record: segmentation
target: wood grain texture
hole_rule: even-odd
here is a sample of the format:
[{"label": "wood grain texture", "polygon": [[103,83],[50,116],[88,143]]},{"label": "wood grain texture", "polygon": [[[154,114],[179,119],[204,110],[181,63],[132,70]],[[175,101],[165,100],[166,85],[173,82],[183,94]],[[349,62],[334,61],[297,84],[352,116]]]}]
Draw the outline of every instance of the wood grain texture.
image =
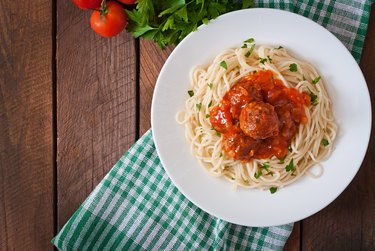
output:
[{"label": "wood grain texture", "polygon": [[[329,206],[315,215],[303,221],[302,250],[375,250],[375,197],[374,193],[375,189],[375,173],[373,169],[375,161],[375,140],[374,133],[372,133],[369,145],[365,159],[358,173],[347,189]],[[371,96],[372,104],[375,104],[375,66],[373,59],[375,56],[375,9],[373,5],[371,15],[370,22],[360,65],[366,79],[369,90]],[[375,126],[373,119],[372,130],[374,132]]]},{"label": "wood grain texture", "polygon": [[140,135],[144,134],[151,126],[150,118],[151,110],[151,102],[155,84],[160,71],[166,60],[172,51],[174,47],[172,46],[168,46],[163,50],[158,47],[155,43],[141,39],[140,42],[140,75],[139,73],[140,81],[140,111],[139,128]]},{"label": "wood grain texture", "polygon": [[10,0],[0,0],[0,7],[0,159],[0,250],[53,250],[50,241],[53,236],[53,145],[52,112],[52,10],[51,2],[47,0],[31,1],[24,1],[22,5],[18,2]]},{"label": "wood grain texture", "polygon": [[301,227],[302,221],[300,221],[294,223],[293,230],[285,245],[283,250],[286,251],[293,251],[300,250],[300,245],[301,237],[300,232],[301,234]]},{"label": "wood grain texture", "polygon": [[102,38],[91,30],[89,22],[91,11],[83,11],[77,8],[69,1],[57,1],[57,8],[57,138],[57,182],[58,194],[57,198],[58,214],[58,228],[59,230],[78,207],[116,162],[136,140],[136,65],[135,42],[133,38],[125,32],[112,39]]}]

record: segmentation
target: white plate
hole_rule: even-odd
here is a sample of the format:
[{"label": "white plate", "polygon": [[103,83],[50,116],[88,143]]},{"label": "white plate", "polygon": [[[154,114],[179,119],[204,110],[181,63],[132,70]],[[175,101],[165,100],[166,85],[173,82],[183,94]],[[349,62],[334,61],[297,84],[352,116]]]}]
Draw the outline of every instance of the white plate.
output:
[{"label": "white plate", "polygon": [[[166,62],[158,78],[154,92],[151,115],[154,141],[161,161],[168,175],[179,190],[191,201],[200,208],[214,216],[233,223],[249,226],[268,226],[284,224],[300,220],[314,214],[328,205],[348,186],[360,167],[368,145],[371,127],[371,105],[366,82],[356,62],[348,51],[337,38],[325,29],[307,18],[288,12],[270,9],[250,9],[228,13],[207,24],[202,26],[183,40],[174,50]],[[225,49],[242,45],[242,42],[250,37],[254,38],[257,44],[267,44],[284,47],[297,57],[311,62],[318,70],[327,82],[327,88],[333,102],[334,113],[339,129],[333,153],[327,161],[323,162],[325,174],[317,180],[306,176],[273,194],[266,190],[241,189],[234,191],[231,184],[226,180],[209,176],[189,151],[188,143],[184,136],[184,127],[176,123],[175,118],[176,113],[183,108],[190,85],[189,80],[189,72],[194,65],[205,65],[211,62],[215,56]]]}]

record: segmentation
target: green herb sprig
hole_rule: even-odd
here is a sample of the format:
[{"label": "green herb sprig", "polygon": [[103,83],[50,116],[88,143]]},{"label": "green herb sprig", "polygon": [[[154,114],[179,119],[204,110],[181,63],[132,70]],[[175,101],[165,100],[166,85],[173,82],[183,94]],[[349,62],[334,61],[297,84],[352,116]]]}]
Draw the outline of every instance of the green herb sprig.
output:
[{"label": "green herb sprig", "polygon": [[190,1],[180,0],[165,1],[145,0],[137,0],[136,8],[132,10],[125,10],[128,18],[127,31],[131,33],[135,38],[140,37],[144,38],[148,40],[152,40],[162,48],[168,45],[176,45],[185,37],[190,33],[196,30],[202,24],[206,24],[211,20],[225,13],[240,9],[250,8],[254,5],[252,0],[237,1],[233,0],[220,1],[214,0],[194,0]]}]

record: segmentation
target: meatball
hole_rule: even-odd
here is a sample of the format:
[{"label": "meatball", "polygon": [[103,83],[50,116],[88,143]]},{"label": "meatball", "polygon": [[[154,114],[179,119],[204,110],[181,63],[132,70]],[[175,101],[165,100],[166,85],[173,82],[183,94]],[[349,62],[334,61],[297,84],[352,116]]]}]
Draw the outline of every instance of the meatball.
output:
[{"label": "meatball", "polygon": [[237,132],[233,131],[224,135],[222,143],[222,147],[224,151],[230,157],[239,160],[249,160],[254,156],[254,152],[256,151],[258,143],[258,141],[246,135],[241,131]]},{"label": "meatball", "polygon": [[245,82],[239,82],[230,89],[227,93],[224,98],[226,100],[230,103],[231,109],[232,118],[238,120],[240,115],[241,109],[248,103],[252,101],[260,101],[262,100],[262,96],[259,90],[256,89],[251,83]]},{"label": "meatball", "polygon": [[240,127],[243,132],[247,135],[255,139],[265,139],[274,136],[278,135],[279,131],[279,120],[273,106],[269,104],[259,101],[248,103],[242,110],[240,116]]},{"label": "meatball", "polygon": [[216,130],[222,133],[223,133],[229,132],[233,125],[232,118],[230,112],[230,107],[227,105],[220,103],[219,104],[215,106],[210,109],[210,121],[212,125],[215,129]]}]

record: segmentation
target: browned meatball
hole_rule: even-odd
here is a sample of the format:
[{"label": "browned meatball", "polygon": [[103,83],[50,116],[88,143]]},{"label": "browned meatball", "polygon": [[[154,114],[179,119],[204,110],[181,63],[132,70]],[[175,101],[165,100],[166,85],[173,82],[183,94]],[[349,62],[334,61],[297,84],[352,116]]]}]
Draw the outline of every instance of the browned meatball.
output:
[{"label": "browned meatball", "polygon": [[255,139],[265,139],[269,137],[278,135],[279,131],[279,120],[273,106],[269,104],[259,101],[255,101],[257,102],[252,102],[246,105],[242,110],[240,116],[240,127],[245,134]]},{"label": "browned meatball", "polygon": [[239,160],[249,160],[253,157],[254,153],[257,148],[258,140],[256,140],[246,135],[241,131],[238,128],[239,132],[233,131],[230,132],[224,135],[222,143],[222,147],[223,149],[229,157]]}]

